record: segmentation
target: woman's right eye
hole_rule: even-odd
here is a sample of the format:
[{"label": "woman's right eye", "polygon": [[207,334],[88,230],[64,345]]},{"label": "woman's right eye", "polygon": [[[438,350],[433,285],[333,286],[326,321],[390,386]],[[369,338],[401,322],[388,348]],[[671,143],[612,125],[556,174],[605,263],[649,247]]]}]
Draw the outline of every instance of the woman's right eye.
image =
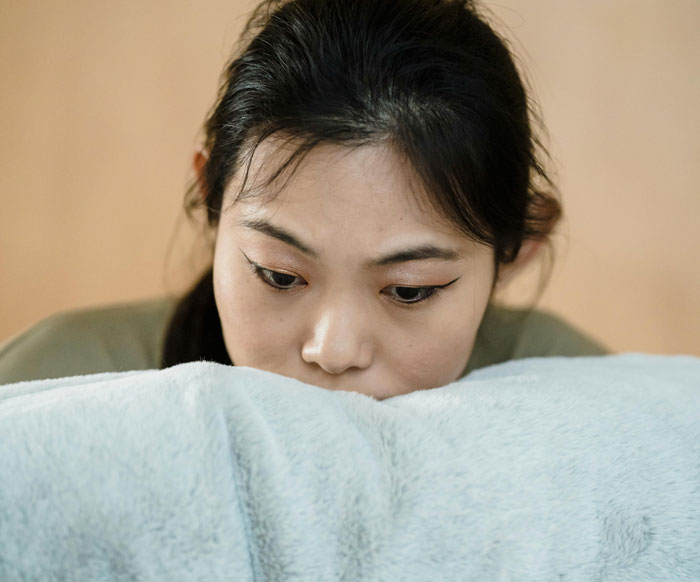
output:
[{"label": "woman's right eye", "polygon": [[258,265],[252,264],[258,277],[265,283],[278,290],[289,290],[304,284],[305,282],[299,277],[289,274],[279,272],[264,268]]},{"label": "woman's right eye", "polygon": [[283,291],[289,290],[307,283],[302,278],[288,273],[284,273],[265,268],[253,261],[241,250],[241,252],[247,261],[249,266],[253,272],[262,282],[276,290]]}]

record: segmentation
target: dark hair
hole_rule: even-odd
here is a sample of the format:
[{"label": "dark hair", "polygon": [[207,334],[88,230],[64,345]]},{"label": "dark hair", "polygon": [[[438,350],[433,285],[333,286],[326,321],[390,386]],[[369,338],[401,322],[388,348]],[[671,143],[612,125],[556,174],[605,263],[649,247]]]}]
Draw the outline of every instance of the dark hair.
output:
[{"label": "dark hair", "polygon": [[[286,161],[262,184],[267,187],[289,170],[293,171],[306,154],[321,142],[353,147],[384,142],[405,158],[416,171],[430,197],[430,203],[467,236],[494,247],[496,267],[514,261],[525,238],[546,240],[562,212],[554,188],[537,156],[542,149],[531,128],[532,111],[521,79],[507,46],[468,0],[265,0],[255,9],[241,37],[242,49],[226,68],[218,98],[205,124],[205,149],[208,155],[202,184],[189,190],[185,203],[189,213],[204,205],[209,226],[217,225],[225,191],[233,175],[245,170],[240,196],[245,194],[251,159],[260,143],[273,136],[293,141],[296,147]],[[192,340],[177,342],[176,337],[192,337],[184,329],[195,327],[214,306],[210,271],[180,303],[168,329],[164,365],[212,356]],[[223,346],[220,325],[210,334]],[[199,312],[192,306],[207,304],[206,310]]]}]

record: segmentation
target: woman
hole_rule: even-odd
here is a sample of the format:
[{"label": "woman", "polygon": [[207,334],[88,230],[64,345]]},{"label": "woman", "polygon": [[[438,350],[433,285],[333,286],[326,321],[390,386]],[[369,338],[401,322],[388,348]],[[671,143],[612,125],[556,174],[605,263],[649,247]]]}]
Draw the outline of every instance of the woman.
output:
[{"label": "woman", "polygon": [[188,209],[204,208],[214,241],[212,267],[175,307],[165,301],[53,317],[8,344],[0,354],[0,382],[94,372],[161,367],[201,359],[261,368],[330,389],[353,390],[381,398],[447,384],[475,368],[519,357],[558,355],[595,355],[605,353],[601,347],[550,315],[502,309],[489,303],[495,289],[507,283],[547,242],[562,211],[538,156],[526,92],[507,47],[470,2],[451,0],[266,0],[257,8],[244,31],[242,49],[226,69],[217,102],[205,125],[206,140],[193,159],[197,180],[188,194]]}]

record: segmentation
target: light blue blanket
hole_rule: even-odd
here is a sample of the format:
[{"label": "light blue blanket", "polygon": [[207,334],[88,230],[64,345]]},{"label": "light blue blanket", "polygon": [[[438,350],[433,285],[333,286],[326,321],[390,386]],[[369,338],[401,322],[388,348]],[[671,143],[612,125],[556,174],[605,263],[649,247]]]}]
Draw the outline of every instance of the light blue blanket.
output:
[{"label": "light blue blanket", "polygon": [[185,364],[167,370],[96,375],[11,385],[0,388],[0,580],[5,581],[358,581],[595,582],[700,581],[700,357],[626,355],[594,358],[521,360],[481,370],[449,386],[378,401],[356,393],[328,391],[263,371],[204,363]]}]

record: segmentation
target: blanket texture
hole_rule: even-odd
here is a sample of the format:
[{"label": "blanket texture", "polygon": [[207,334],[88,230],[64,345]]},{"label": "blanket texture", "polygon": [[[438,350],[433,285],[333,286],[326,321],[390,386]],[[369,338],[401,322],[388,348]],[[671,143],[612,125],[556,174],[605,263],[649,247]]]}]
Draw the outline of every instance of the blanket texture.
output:
[{"label": "blanket texture", "polygon": [[199,362],[156,371],[103,374],[0,386],[0,581],[361,581],[620,581],[700,581],[700,357],[629,355],[603,357],[528,359],[486,368],[448,386],[378,401],[353,392],[332,392],[264,371]]}]

